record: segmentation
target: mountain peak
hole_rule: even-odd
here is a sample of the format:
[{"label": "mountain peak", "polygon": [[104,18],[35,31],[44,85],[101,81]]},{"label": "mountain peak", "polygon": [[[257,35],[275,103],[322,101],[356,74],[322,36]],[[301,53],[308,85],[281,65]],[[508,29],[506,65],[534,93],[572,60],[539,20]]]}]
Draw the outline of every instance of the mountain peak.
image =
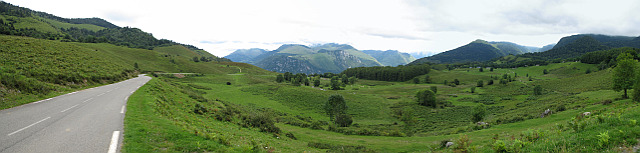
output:
[{"label": "mountain peak", "polygon": [[487,44],[491,44],[489,42],[481,39],[477,39],[474,41],[470,43],[478,43]]}]

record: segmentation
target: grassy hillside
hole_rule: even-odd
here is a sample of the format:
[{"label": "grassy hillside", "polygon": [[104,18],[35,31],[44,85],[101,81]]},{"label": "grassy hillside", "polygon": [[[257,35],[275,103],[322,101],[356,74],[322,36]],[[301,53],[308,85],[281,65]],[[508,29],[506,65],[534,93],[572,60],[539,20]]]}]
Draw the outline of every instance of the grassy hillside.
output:
[{"label": "grassy hillside", "polygon": [[0,109],[12,107],[37,100],[88,87],[123,80],[136,75],[133,66],[126,63],[114,62],[103,52],[98,52],[92,49],[74,44],[23,37],[0,35],[0,73],[1,71],[0,94],[3,97],[0,103]]},{"label": "grassy hillside", "polygon": [[[347,151],[362,152],[424,152],[437,151],[448,152],[465,150],[483,152],[506,151],[510,152],[547,151],[554,148],[559,152],[592,152],[609,151],[616,152],[631,148],[638,143],[640,125],[636,121],[639,114],[638,103],[617,99],[621,94],[610,89],[611,73],[608,69],[585,74],[586,69],[595,69],[596,65],[569,62],[544,66],[533,66],[514,69],[497,69],[481,72],[476,68],[432,71],[428,74],[434,84],[415,84],[411,81],[405,82],[392,82],[360,80],[355,85],[345,85],[343,90],[326,90],[330,81],[322,78],[320,87],[296,86],[286,83],[275,83],[275,75],[260,75],[249,73],[238,75],[215,74],[182,78],[156,78],[131,97],[147,97],[143,99],[133,99],[129,101],[131,111],[145,110],[147,115],[135,116],[127,114],[126,128],[131,129],[125,138],[125,150],[142,148],[142,152],[165,150],[182,152],[217,151],[223,150],[243,152],[247,151],[288,152],[343,152]],[[329,95],[340,94],[345,98],[348,108],[347,113],[353,117],[354,124],[349,127],[336,127],[324,111],[324,105]],[[438,108],[420,106],[414,97],[417,90],[428,89],[433,86],[437,87]],[[474,107],[484,104],[488,113],[482,121],[487,122],[489,126],[478,126],[470,121]],[[456,144],[451,148],[440,148],[440,142],[452,141]],[[543,119],[539,115],[547,109],[554,110],[553,114]],[[498,83],[506,73],[513,80],[504,84]],[[536,85],[542,86],[542,95],[534,95],[533,90]],[[460,81],[459,85],[441,84],[446,80],[451,83],[454,78]],[[143,144],[135,142],[143,139],[159,140]],[[141,120],[154,126],[134,125]],[[140,134],[136,131],[151,131],[154,135]],[[591,116],[579,117],[584,112],[592,112]],[[478,80],[484,81],[483,87],[476,87]],[[487,85],[488,80],[494,80],[494,85]],[[175,136],[167,135],[167,132],[179,134]],[[253,121],[265,121],[257,125]],[[183,140],[196,140],[196,142],[187,142]],[[419,76],[421,83],[425,76]],[[413,116],[408,121],[405,116]],[[541,73],[546,69],[548,74]],[[608,136],[606,141],[601,138]]]},{"label": "grassy hillside", "polygon": [[[2,72],[0,86],[0,94],[3,98],[0,104],[0,109],[7,108],[85,88],[123,80],[135,76],[140,72],[197,73],[223,74],[236,73],[270,74],[272,73],[248,64],[227,62],[194,62],[191,58],[201,55],[194,51],[179,45],[163,47],[157,47],[153,50],[137,49],[103,43],[85,43],[63,42],[24,37],[0,35],[0,58],[0,72]],[[133,67],[137,64],[138,68]]]}]

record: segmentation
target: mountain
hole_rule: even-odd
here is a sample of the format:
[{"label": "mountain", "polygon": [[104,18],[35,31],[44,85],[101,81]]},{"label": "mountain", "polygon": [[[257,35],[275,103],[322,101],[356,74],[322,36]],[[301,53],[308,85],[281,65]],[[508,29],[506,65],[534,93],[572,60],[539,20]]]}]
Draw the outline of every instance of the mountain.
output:
[{"label": "mountain", "polygon": [[266,50],[257,48],[254,48],[250,49],[239,49],[232,53],[224,57],[232,61],[237,62],[248,63],[258,56],[263,54],[267,52]]},{"label": "mountain", "polygon": [[382,64],[386,66],[394,66],[403,65],[411,62],[417,59],[408,53],[402,53],[398,51],[394,50],[381,51],[377,50],[364,50],[361,52],[363,52],[371,56],[376,59]]},{"label": "mountain", "polygon": [[522,46],[514,43],[508,42],[488,42],[484,40],[478,39],[466,45],[459,47],[455,49],[440,53],[432,56],[419,59],[412,62],[409,64],[417,64],[430,62],[433,63],[459,63],[481,61],[487,61],[492,59],[498,57],[509,55],[516,55],[528,53],[536,52],[540,51],[540,48],[534,47]]},{"label": "mountain", "polygon": [[240,49],[225,57],[233,61],[249,63],[270,71],[282,72],[305,73],[323,73],[327,72],[338,73],[348,68],[359,67],[382,66],[391,66],[404,65],[416,59],[406,53],[401,53],[397,51],[377,51],[375,50],[361,51],[350,45],[331,43],[308,46],[297,44],[286,44],[281,46],[277,49],[272,51],[266,51],[262,49]]},{"label": "mountain", "polygon": [[355,67],[382,66],[376,59],[356,49],[349,45],[335,44],[328,44],[318,45],[309,47],[307,46],[295,44],[286,44],[273,51],[265,53],[254,58],[254,61],[250,63],[267,70],[279,72],[308,73],[323,73],[327,72],[338,73],[348,68]]},{"label": "mountain", "polygon": [[417,59],[430,56],[434,55],[434,53],[428,52],[414,52],[412,53],[408,53],[411,55],[415,58]]}]

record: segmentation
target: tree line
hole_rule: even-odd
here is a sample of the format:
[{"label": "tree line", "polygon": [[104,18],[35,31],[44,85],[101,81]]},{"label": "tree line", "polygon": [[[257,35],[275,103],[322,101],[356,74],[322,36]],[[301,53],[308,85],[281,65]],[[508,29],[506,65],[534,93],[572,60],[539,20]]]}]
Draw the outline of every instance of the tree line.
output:
[{"label": "tree line", "polygon": [[405,66],[401,65],[396,67],[385,66],[385,67],[380,66],[372,67],[364,67],[350,68],[345,70],[341,73],[349,77],[355,77],[359,79],[375,80],[384,81],[407,81],[417,76],[423,75],[428,73],[431,69],[430,65],[426,64],[416,65]]}]

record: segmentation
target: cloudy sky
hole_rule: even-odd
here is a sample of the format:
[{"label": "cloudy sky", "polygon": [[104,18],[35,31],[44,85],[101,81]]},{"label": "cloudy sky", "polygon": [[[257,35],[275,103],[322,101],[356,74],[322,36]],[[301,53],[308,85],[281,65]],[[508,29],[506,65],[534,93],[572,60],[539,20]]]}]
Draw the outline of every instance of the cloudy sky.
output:
[{"label": "cloudy sky", "polygon": [[450,50],[478,39],[493,41],[509,41],[523,45],[539,47],[557,42],[561,37],[581,33],[593,33],[615,35],[640,36],[640,1],[636,0],[462,0],[224,0],[57,0],[5,0],[6,2],[66,18],[84,18],[97,17],[105,19],[119,26],[126,26],[139,28],[157,37],[197,46],[206,50],[217,56],[224,56],[238,49],[252,48],[277,49],[280,45],[293,43],[306,45],[331,42],[349,44],[359,49],[394,50],[405,52],[426,52],[435,53]]}]

